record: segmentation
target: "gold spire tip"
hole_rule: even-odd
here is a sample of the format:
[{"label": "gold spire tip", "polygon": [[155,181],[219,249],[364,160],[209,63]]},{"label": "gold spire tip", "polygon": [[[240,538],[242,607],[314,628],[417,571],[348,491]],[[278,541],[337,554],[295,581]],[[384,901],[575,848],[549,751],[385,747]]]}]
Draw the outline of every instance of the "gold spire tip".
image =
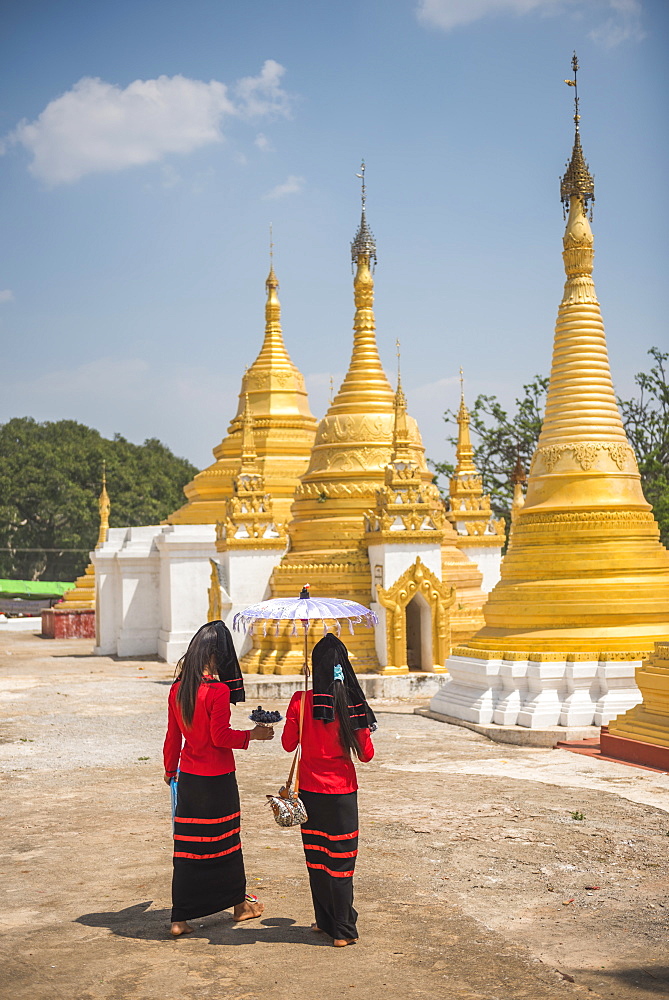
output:
[{"label": "gold spire tip", "polygon": [[568,79],[563,82],[574,89],[574,115],[575,135],[571,158],[566,167],[566,171],[561,180],[560,190],[561,200],[565,211],[569,209],[571,196],[576,196],[581,200],[585,212],[590,202],[590,216],[592,216],[592,203],[595,199],[594,190],[594,178],[591,174],[583,154],[580,137],[580,120],[577,76],[579,65],[575,51],[572,60],[573,79]]},{"label": "gold spire tip", "polygon": [[366,257],[369,263],[377,264],[376,243],[373,235],[367,224],[366,217],[366,187],[365,176],[366,166],[363,158],[360,169],[361,173],[356,173],[356,177],[361,180],[361,204],[362,208],[360,224],[354,240],[351,244],[352,263],[357,263],[361,257]]}]

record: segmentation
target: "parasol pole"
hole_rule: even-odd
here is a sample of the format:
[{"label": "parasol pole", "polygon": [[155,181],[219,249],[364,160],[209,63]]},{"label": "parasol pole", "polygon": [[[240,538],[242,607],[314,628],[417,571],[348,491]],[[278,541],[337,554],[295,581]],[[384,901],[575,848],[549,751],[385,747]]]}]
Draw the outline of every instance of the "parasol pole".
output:
[{"label": "parasol pole", "polygon": [[[309,675],[308,658],[308,619],[303,619],[302,622],[304,630],[304,658],[303,671],[305,679],[305,695],[308,689],[308,679]],[[310,595],[309,588],[309,583],[303,586],[300,595],[300,599],[308,600]]]}]

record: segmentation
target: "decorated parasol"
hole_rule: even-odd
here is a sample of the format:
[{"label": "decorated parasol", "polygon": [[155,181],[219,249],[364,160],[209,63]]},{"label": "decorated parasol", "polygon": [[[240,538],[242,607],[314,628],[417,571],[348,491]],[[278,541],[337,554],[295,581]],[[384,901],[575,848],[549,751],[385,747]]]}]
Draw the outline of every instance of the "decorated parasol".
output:
[{"label": "decorated parasol", "polygon": [[367,627],[372,627],[378,623],[378,618],[375,612],[356,602],[350,600],[328,597],[311,598],[308,584],[303,587],[298,598],[276,598],[253,605],[235,615],[233,621],[233,629],[253,635],[256,629],[262,624],[263,633],[266,637],[274,622],[275,634],[279,635],[282,623],[293,622],[291,635],[296,636],[301,623],[304,635],[304,673],[308,675],[308,636],[310,631],[315,631],[320,624],[324,636],[332,624],[338,636],[341,634],[342,622],[348,624],[349,632],[354,635],[354,624],[363,624]]}]

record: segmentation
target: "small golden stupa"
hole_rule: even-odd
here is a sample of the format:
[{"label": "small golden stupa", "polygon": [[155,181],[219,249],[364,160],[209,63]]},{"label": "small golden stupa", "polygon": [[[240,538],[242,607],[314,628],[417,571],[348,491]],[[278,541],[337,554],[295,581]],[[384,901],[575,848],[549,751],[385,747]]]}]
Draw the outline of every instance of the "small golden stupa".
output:
[{"label": "small golden stupa", "polygon": [[[364,163],[362,167],[362,217],[350,251],[356,270],[354,281],[355,316],[353,349],[348,371],[340,388],[318,428],[309,463],[296,490],[288,530],[290,547],[271,577],[272,597],[297,596],[307,582],[313,596],[344,597],[369,606],[373,584],[365,534],[365,515],[375,506],[378,492],[385,486],[387,469],[392,458],[397,399],[383,369],[376,342],[373,306],[374,286],[372,271],[376,261],[376,244],[366,219]],[[482,621],[481,608],[486,598],[480,589],[481,573],[456,547],[456,532],[446,523],[444,530],[450,550],[445,562],[456,570],[448,582],[458,587],[460,639],[472,634]],[[245,672],[298,673],[303,662],[302,640],[284,630],[278,635],[253,635],[253,648],[241,661]],[[403,447],[432,506],[441,504],[425,459],[424,449],[415,419],[403,413],[403,435],[407,436]],[[358,672],[379,670],[373,629],[358,628],[354,635],[345,634],[353,665]]]},{"label": "small golden stupa", "polygon": [[[462,367],[460,371],[461,395],[457,420],[458,426],[458,437],[456,451],[456,466],[449,485],[449,507],[447,516],[458,534],[457,547],[470,560],[481,554],[481,550],[489,550],[490,554],[497,552],[503,547],[505,539],[505,520],[493,518],[489,496],[483,492],[482,478],[474,462],[474,453],[470,432],[470,415],[465,402],[464,389],[464,377]],[[456,581],[459,567],[451,562],[453,551],[444,547],[442,555],[442,578]],[[491,585],[484,587],[488,591]]]},{"label": "small golden stupa", "polygon": [[316,428],[316,421],[310,411],[303,376],[290,359],[283,340],[278,293],[278,281],[271,261],[266,286],[267,291],[265,337],[259,354],[243,378],[237,413],[230,424],[227,437],[214,449],[215,463],[196,475],[184,489],[188,502],[166,519],[168,524],[213,524],[222,520],[226,513],[226,502],[233,494],[233,480],[238,473],[241,457],[243,417],[247,399],[253,419],[257,461],[267,489],[273,497],[276,516],[281,521],[287,521],[296,484],[307,466]]},{"label": "small golden stupa", "polygon": [[[515,503],[512,541],[502,564],[502,579],[490,594],[484,613],[486,625],[458,653],[465,655],[471,650],[503,652],[582,654],[632,660],[642,658],[669,635],[669,554],[659,541],[659,530],[642,491],[639,472],[620,417],[610,371],[604,327],[592,277],[594,249],[588,211],[594,199],[594,182],[583,155],[579,130],[578,95],[576,90],[575,137],[571,159],[561,183],[561,198],[568,215],[562,250],[567,279],[558,315],[544,422],[530,470],[524,506]],[[573,63],[575,87],[578,64],[575,56]]]},{"label": "small golden stupa", "polygon": [[[89,562],[83,574],[76,579],[73,589],[66,592],[57,606],[57,611],[74,611],[95,610],[96,603],[95,596],[95,570],[93,564]],[[99,548],[106,541],[109,525],[110,503],[106,485],[106,471],[103,466],[102,487],[98,502],[100,521],[98,536],[95,548]]]}]

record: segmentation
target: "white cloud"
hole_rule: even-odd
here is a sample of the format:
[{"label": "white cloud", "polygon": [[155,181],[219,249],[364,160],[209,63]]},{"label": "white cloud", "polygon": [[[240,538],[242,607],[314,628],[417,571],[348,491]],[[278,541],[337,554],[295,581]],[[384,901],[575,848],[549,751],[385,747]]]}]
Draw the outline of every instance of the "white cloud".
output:
[{"label": "white cloud", "polygon": [[475,22],[489,16],[513,15],[522,16],[535,12],[547,15],[553,15],[572,11],[579,14],[587,12],[606,17],[605,21],[590,32],[590,37],[608,48],[628,40],[638,40],[644,37],[641,25],[641,0],[419,0],[417,8],[418,19],[427,25],[449,31]]},{"label": "white cloud", "polygon": [[611,48],[628,40],[639,41],[644,38],[645,34],[641,26],[641,6],[638,0],[609,0],[612,13],[610,17],[599,26],[590,31],[589,37],[606,48]]},{"label": "white cloud", "polygon": [[254,141],[257,148],[264,152],[270,152],[274,151],[271,141],[262,133],[258,133]]},{"label": "white cloud", "polygon": [[0,303],[10,302],[14,300],[14,296],[13,292],[9,289],[0,290]]},{"label": "white cloud", "polygon": [[33,156],[29,169],[37,177],[50,185],[73,182],[90,173],[112,171],[159,161],[169,154],[186,154],[205,145],[223,141],[222,125],[226,118],[248,118],[289,113],[289,97],[279,84],[285,69],[273,60],[267,60],[258,76],[243,78],[233,88],[233,98],[225,84],[215,80],[208,83],[180,76],[162,76],[152,80],[136,80],[124,89],[97,78],[83,77],[68,91],[50,102],[33,122],[22,121],[8,138],[1,153],[12,143],[24,146]]},{"label": "white cloud", "polygon": [[305,181],[304,177],[293,175],[289,175],[287,179],[283,183],[276,186],[263,197],[266,199],[278,199],[291,194],[299,193],[303,188]]},{"label": "white cloud", "polygon": [[235,85],[235,93],[239,99],[239,111],[249,117],[270,115],[275,114],[286,115],[290,114],[290,99],[286,92],[281,89],[280,82],[286,69],[274,60],[270,59],[265,61],[260,74],[255,77],[245,77]]}]

